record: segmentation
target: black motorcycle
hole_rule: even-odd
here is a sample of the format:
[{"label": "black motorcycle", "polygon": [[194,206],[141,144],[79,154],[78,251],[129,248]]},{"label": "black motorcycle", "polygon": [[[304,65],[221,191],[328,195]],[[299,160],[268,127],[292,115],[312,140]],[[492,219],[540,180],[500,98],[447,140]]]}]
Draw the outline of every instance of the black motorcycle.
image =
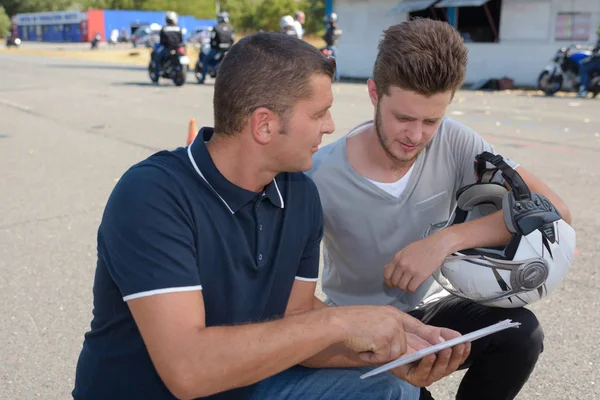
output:
[{"label": "black motorcycle", "polygon": [[176,86],[182,86],[186,80],[186,76],[189,66],[189,58],[186,54],[186,48],[183,46],[171,50],[166,58],[161,59],[159,67],[159,75],[157,76],[155,72],[155,54],[158,50],[161,44],[156,44],[152,52],[151,59],[148,68],[150,78],[153,83],[157,83],[160,77],[172,79]]},{"label": "black motorcycle", "polygon": [[9,47],[19,47],[21,43],[21,42],[20,38],[16,37],[15,37],[10,33],[8,33],[6,39],[6,46]]}]

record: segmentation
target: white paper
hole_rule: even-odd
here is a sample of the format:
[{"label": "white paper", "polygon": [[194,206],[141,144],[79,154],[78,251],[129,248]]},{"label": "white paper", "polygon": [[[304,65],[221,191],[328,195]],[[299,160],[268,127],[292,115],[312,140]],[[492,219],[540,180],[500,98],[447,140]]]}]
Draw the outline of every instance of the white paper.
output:
[{"label": "white paper", "polygon": [[520,322],[513,322],[509,319],[508,319],[492,325],[447,341],[431,346],[410,354],[401,357],[396,360],[376,368],[360,376],[361,379],[363,379],[415,361],[420,359],[430,354],[436,353],[444,349],[466,342],[470,342],[505,329],[519,326]]}]

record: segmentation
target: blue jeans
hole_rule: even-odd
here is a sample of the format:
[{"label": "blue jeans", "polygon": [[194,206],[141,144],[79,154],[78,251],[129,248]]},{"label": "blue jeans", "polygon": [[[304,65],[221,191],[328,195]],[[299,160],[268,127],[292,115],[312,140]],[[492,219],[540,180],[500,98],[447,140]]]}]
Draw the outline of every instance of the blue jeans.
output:
[{"label": "blue jeans", "polygon": [[589,84],[590,78],[590,72],[595,69],[600,65],[600,56],[595,56],[590,60],[581,64],[579,73],[580,79],[580,87],[583,87],[583,90],[587,90]]},{"label": "blue jeans", "polygon": [[215,57],[219,52],[219,50],[211,48],[209,52],[205,58],[204,59],[202,65],[202,76],[201,80],[203,81],[205,80],[208,69],[209,63],[214,63],[215,59]]},{"label": "blue jeans", "polygon": [[168,49],[162,46],[155,51],[154,56],[154,62],[155,62],[154,66],[154,70],[157,77],[158,78],[160,74],[160,64],[162,60],[163,59],[164,59],[168,51]]},{"label": "blue jeans", "polygon": [[387,372],[364,379],[358,378],[364,373],[375,367],[349,368],[331,368],[317,369],[295,366],[258,383],[252,395],[251,400],[269,400],[273,399],[302,400],[328,400],[332,399],[357,400],[371,399],[376,400],[419,400],[420,389],[415,387]]}]

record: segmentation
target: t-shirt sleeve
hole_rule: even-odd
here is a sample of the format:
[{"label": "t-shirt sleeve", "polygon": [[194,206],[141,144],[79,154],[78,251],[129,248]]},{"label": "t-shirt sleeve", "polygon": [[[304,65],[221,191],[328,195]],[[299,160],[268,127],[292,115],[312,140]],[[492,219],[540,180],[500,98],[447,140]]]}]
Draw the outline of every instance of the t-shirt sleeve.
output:
[{"label": "t-shirt sleeve", "polygon": [[189,213],[186,209],[181,190],[164,170],[152,166],[138,166],[127,171],[115,187],[107,203],[98,234],[98,252],[125,301],[154,294],[198,290],[202,289],[197,265],[193,224]]},{"label": "t-shirt sleeve", "polygon": [[306,179],[310,192],[309,199],[311,227],[309,238],[305,246],[296,274],[296,279],[299,280],[315,282],[318,280],[320,256],[320,246],[324,231],[323,222],[323,213],[319,195],[315,184],[310,179]]},{"label": "t-shirt sleeve", "polygon": [[[454,121],[451,128],[448,133],[448,139],[453,156],[455,165],[456,181],[459,185],[456,189],[475,183],[476,179],[474,162],[477,155],[485,151],[489,152],[493,154],[498,154],[490,143],[489,143],[473,130]],[[518,167],[517,163],[503,155],[506,163],[513,168]],[[504,183],[500,173],[494,175],[493,182]],[[493,168],[492,164],[488,164],[488,168]]]}]

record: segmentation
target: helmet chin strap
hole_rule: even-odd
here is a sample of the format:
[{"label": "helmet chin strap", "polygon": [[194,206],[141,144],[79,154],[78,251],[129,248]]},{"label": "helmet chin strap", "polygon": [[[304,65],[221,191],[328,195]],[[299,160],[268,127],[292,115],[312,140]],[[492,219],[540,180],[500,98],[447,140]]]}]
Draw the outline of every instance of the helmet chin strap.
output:
[{"label": "helmet chin strap", "polygon": [[544,236],[553,243],[555,239],[555,233],[552,223],[562,218],[559,212],[546,197],[538,193],[532,193],[523,179],[515,170],[506,163],[501,155],[495,155],[489,152],[484,152],[476,156],[475,165],[476,174],[480,180],[489,173],[486,163],[489,162],[501,171],[504,178],[511,188],[503,197],[502,208],[507,229],[512,233],[527,235],[540,228]]},{"label": "helmet chin strap", "polygon": [[502,175],[513,191],[518,199],[531,199],[531,193],[527,185],[518,173],[504,161],[504,158],[500,155],[495,155],[489,152],[483,152],[476,156],[475,164],[475,168],[478,179],[481,180],[488,170],[485,162],[489,162],[501,171]]}]

